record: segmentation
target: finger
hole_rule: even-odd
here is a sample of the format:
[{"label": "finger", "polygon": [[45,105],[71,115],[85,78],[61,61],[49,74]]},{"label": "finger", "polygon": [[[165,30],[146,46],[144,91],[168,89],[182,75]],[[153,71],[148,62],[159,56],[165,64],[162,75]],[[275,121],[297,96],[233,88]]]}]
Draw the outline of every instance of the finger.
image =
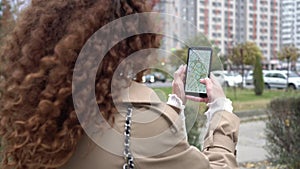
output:
[{"label": "finger", "polygon": [[208,98],[204,98],[192,96],[187,95],[186,98],[193,101],[198,102],[206,102],[207,103],[208,102]]},{"label": "finger", "polygon": [[186,69],[186,65],[182,65],[181,70],[181,75],[180,73],[181,79],[183,79],[185,78]]},{"label": "finger", "polygon": [[213,73],[210,73],[210,78],[212,83],[215,84],[219,84],[219,83]]},{"label": "finger", "polygon": [[188,65],[183,65],[182,67],[184,74],[186,72],[187,66]]},{"label": "finger", "polygon": [[207,86],[211,86],[212,84],[212,83],[211,79],[207,78],[203,79],[200,79],[200,83],[201,83]]},{"label": "finger", "polygon": [[179,76],[182,68],[182,64],[174,73],[174,78],[180,77]]},{"label": "finger", "polygon": [[191,96],[187,95],[186,98],[193,101],[200,102],[201,98],[199,97]]},{"label": "finger", "polygon": [[174,79],[179,79],[183,81],[185,77],[185,68],[182,64],[174,74]]}]

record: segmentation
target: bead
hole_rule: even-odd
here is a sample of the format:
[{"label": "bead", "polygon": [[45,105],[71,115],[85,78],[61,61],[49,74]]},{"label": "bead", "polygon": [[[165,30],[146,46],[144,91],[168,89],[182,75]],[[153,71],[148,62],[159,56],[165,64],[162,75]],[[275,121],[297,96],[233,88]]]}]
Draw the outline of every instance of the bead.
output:
[{"label": "bead", "polygon": [[134,164],[133,157],[130,151],[130,139],[131,123],[132,111],[132,107],[130,106],[128,106],[127,112],[125,120],[125,129],[124,134],[125,138],[124,143],[124,156],[125,164],[123,165],[123,169],[134,169]]}]

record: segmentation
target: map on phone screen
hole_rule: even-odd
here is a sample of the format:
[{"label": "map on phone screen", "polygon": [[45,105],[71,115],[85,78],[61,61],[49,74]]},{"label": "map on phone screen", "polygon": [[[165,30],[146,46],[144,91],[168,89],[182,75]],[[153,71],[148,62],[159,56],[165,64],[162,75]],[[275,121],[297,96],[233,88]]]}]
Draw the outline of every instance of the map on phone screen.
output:
[{"label": "map on phone screen", "polygon": [[206,86],[200,83],[200,79],[204,79],[204,78],[208,77],[210,64],[211,50],[191,49],[190,48],[189,55],[186,82],[185,92],[202,93],[206,93]]}]

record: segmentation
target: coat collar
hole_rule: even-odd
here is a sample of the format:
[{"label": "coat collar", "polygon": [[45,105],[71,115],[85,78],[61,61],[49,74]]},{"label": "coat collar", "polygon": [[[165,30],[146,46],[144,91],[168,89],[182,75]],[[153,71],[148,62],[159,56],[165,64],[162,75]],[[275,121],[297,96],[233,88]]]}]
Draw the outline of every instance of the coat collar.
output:
[{"label": "coat collar", "polygon": [[132,81],[130,86],[129,87],[122,90],[121,93],[120,101],[124,103],[130,103],[128,102],[135,103],[161,103],[161,101],[160,99],[155,92],[155,91],[143,84]]}]

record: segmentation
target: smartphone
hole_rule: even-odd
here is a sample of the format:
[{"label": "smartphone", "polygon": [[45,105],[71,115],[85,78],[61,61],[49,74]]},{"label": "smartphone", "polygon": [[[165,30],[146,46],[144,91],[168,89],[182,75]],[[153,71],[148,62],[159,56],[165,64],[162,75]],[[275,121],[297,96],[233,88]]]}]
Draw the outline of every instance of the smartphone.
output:
[{"label": "smartphone", "polygon": [[204,98],[207,97],[206,87],[205,85],[200,83],[200,79],[205,79],[203,78],[209,77],[211,65],[212,57],[212,49],[209,47],[190,47],[188,50],[187,67],[186,72],[185,87],[185,91],[186,95],[190,95]]}]

